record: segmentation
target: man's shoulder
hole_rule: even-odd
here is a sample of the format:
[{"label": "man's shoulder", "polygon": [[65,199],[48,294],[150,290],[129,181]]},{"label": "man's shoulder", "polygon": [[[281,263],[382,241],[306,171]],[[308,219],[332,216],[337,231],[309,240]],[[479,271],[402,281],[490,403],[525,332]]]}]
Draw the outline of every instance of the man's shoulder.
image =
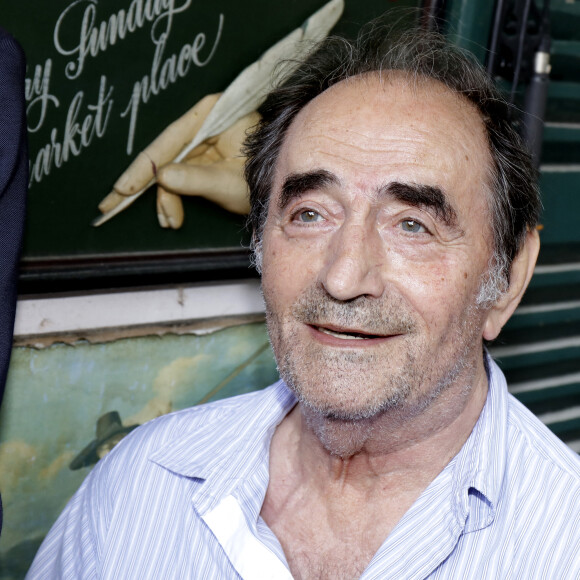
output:
[{"label": "man's shoulder", "polygon": [[127,444],[146,445],[147,441],[151,440],[155,441],[154,447],[160,447],[167,443],[192,435],[199,435],[200,431],[209,432],[216,430],[222,430],[227,426],[247,421],[255,416],[260,409],[268,410],[278,400],[285,395],[285,386],[279,381],[266,388],[172,412],[149,421],[138,428],[127,437]]},{"label": "man's shoulder", "polygon": [[272,424],[276,424],[293,403],[284,383],[279,382],[261,390],[185,409],[164,415],[145,423],[130,433],[102,460],[97,464],[87,480],[93,494],[107,496],[110,490],[115,489],[118,496],[132,485],[131,481],[137,478],[145,485],[158,485],[160,473],[192,477],[202,477],[218,464],[227,465],[229,461],[234,461],[246,448],[262,438]]},{"label": "man's shoulder", "polygon": [[511,456],[508,456],[508,462],[513,463],[518,461],[518,457],[523,461],[531,461],[542,467],[547,476],[550,472],[552,477],[557,475],[565,479],[580,492],[580,456],[564,443],[543,423],[520,402],[510,394],[508,404],[508,432],[510,439]]}]

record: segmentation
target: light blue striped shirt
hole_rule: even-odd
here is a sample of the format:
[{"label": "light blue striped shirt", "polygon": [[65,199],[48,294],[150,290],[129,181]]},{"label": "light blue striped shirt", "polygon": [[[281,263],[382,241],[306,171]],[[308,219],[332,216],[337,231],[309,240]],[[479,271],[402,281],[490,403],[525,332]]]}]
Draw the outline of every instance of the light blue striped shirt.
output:
[{"label": "light blue striped shirt", "polygon": [[[51,530],[33,563],[27,579],[216,579],[273,580],[291,577],[279,541],[259,516],[268,483],[268,457],[270,440],[276,427],[296,402],[282,381],[265,390],[160,417],[131,433],[92,471]],[[570,580],[580,578],[580,459],[508,393],[503,374],[492,361],[488,399],[474,430],[458,454],[426,489],[391,532],[362,575],[362,579],[524,579]]]}]

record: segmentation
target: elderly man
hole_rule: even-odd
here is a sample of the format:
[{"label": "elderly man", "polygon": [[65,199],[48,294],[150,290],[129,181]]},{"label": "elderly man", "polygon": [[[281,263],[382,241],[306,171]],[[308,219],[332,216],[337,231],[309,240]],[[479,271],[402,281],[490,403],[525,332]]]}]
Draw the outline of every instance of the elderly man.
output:
[{"label": "elderly man", "polygon": [[414,30],[389,43],[377,27],[354,44],[330,38],[265,102],[262,123],[246,145],[256,259],[261,268],[268,327],[282,380],[266,390],[163,417],[133,432],[91,473],[48,536],[30,572],[29,578],[387,579],[580,578],[580,460],[509,394],[502,373],[484,350],[483,341],[494,339],[517,305],[531,277],[539,247],[536,223],[540,203],[530,162],[508,120],[509,112],[482,69],[435,37]]}]

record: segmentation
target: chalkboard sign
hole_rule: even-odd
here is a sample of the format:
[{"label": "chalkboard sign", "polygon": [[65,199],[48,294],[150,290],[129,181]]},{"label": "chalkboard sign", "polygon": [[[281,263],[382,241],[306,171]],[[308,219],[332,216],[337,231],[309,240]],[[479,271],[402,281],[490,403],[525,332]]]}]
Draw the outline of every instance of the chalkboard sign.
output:
[{"label": "chalkboard sign", "polygon": [[[34,289],[52,289],[50,281],[59,276],[72,280],[84,276],[93,281],[119,268],[126,273],[134,268],[161,274],[170,270],[204,270],[206,279],[223,268],[248,267],[242,218],[200,198],[184,198],[185,223],[179,230],[163,229],[158,226],[153,189],[112,220],[97,229],[90,224],[98,214],[97,206],[135,155],[173,121],[205,95],[224,90],[244,68],[326,3],[322,0],[242,0],[51,0],[21,0],[3,4],[0,22],[23,46],[27,59],[26,93],[31,167],[28,219],[23,262],[23,278],[38,282]],[[347,0],[344,13],[334,32],[352,35],[363,22],[395,6],[415,6],[417,1],[367,0]]]}]

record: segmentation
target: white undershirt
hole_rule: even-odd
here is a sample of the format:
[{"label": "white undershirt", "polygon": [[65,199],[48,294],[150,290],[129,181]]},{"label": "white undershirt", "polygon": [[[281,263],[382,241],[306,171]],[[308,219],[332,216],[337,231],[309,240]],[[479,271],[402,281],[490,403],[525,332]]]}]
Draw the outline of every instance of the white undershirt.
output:
[{"label": "white undershirt", "polygon": [[237,499],[230,494],[222,500],[217,506],[202,517],[220,543],[234,567],[244,580],[292,580],[292,575],[284,563],[251,532]]}]

